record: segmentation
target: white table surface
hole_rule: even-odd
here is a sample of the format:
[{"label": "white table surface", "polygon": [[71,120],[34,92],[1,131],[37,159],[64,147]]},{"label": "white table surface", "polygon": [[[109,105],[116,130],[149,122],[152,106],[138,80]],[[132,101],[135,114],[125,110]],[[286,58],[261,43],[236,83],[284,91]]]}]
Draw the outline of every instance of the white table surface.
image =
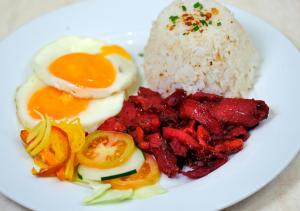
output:
[{"label": "white table surface", "polygon": [[[274,180],[261,190],[248,198],[225,210],[232,211],[244,210],[248,211],[257,210],[277,211],[281,210],[288,211],[300,211],[300,154],[299,154],[288,167]],[[300,50],[300,0],[220,0],[218,1],[232,4],[261,18],[268,22],[287,36],[294,44]],[[8,35],[20,26],[34,18],[55,9],[79,1],[77,0],[0,0],[0,39]],[[0,194],[0,211],[23,211],[27,209],[10,200],[4,196]]]}]

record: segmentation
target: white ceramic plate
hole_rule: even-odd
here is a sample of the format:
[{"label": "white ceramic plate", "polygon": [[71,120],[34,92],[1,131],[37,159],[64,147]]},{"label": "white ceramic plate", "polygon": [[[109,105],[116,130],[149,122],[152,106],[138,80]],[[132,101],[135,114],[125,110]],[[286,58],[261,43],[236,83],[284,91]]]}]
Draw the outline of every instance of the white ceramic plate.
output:
[{"label": "white ceramic plate", "polygon": [[262,61],[260,69],[261,74],[252,93],[253,97],[265,100],[271,107],[270,118],[254,130],[243,151],[233,156],[229,162],[214,172],[201,179],[190,182],[184,179],[172,180],[164,179],[163,184],[169,188],[169,193],[144,200],[130,201],[112,205],[83,206],[81,201],[90,192],[85,188],[68,183],[63,183],[51,178],[41,179],[34,178],[30,173],[32,162],[24,150],[18,136],[19,125],[15,114],[14,97],[16,87],[24,81],[26,76],[30,73],[30,62],[35,52],[44,45],[63,35],[80,35],[101,38],[124,45],[135,56],[142,51],[147,39],[151,23],[162,8],[166,6],[170,1],[153,0],[149,1],[134,0],[118,1],[114,0],[108,1],[91,0],[78,3],[58,10],[40,18],[22,27],[0,43],[0,100],[0,188],[1,192],[10,198],[25,206],[34,210],[136,210],[182,210],[188,207],[191,210],[214,210],[226,207],[243,199],[261,188],[269,182],[284,169],[297,153],[300,147],[298,122],[300,118],[299,112],[300,104],[298,93],[300,89],[299,76],[300,60],[299,53],[293,45],[280,33],[264,22],[236,8],[229,6],[236,17],[250,34],[261,55]]}]

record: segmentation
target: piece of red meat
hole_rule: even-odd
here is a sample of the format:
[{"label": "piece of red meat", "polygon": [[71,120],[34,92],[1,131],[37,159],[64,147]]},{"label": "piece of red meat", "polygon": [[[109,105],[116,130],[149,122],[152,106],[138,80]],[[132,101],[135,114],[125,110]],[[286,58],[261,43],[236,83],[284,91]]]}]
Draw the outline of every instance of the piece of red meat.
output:
[{"label": "piece of red meat", "polygon": [[161,147],[164,143],[163,137],[162,137],[160,133],[154,133],[146,136],[146,140],[149,142],[150,146],[150,148],[157,148]]},{"label": "piece of red meat", "polygon": [[223,98],[222,96],[214,94],[207,93],[200,91],[197,92],[188,96],[188,98],[190,98],[197,101],[202,102],[204,101],[215,102],[221,101]]},{"label": "piece of red meat", "polygon": [[127,128],[119,119],[115,117],[110,117],[112,118],[107,119],[104,123],[99,126],[97,130],[113,131],[120,132],[126,132]]},{"label": "piece of red meat", "polygon": [[224,137],[224,139],[243,139],[241,140],[246,141],[249,137],[249,132],[242,126],[237,126],[239,127],[235,127],[228,131]]},{"label": "piece of red meat", "polygon": [[164,129],[163,127],[163,137],[167,140],[178,140],[182,145],[186,146],[190,149],[195,150],[197,151],[202,149],[201,147],[194,138],[190,135],[184,132],[183,130],[179,129],[165,127]]},{"label": "piece of red meat", "polygon": [[155,101],[157,102],[155,103],[161,103],[162,101],[161,95],[157,92],[145,87],[140,87],[138,91],[138,95],[143,97],[150,98]]},{"label": "piece of red meat", "polygon": [[168,126],[173,127],[177,125],[178,125],[179,120],[180,122],[178,112],[174,109],[170,107],[166,107],[159,113],[159,117],[162,126]]},{"label": "piece of red meat", "polygon": [[137,127],[135,131],[135,132],[132,133],[132,135],[134,138],[136,145],[141,149],[145,151],[151,150],[150,149],[150,143],[145,140],[144,130],[143,132],[142,128],[138,127]]},{"label": "piece of red meat", "polygon": [[175,177],[179,171],[180,170],[178,166],[177,165],[177,159],[175,155],[169,151],[169,150],[166,145],[167,144],[162,144],[160,147],[156,148],[152,148],[151,151],[154,156],[156,159],[159,169],[169,177]]},{"label": "piece of red meat", "polygon": [[162,102],[163,102],[163,100],[158,92],[155,92],[150,89],[144,87],[140,87],[139,91],[137,96],[130,96],[128,100],[133,103],[139,106],[145,111],[153,112],[157,112],[162,110],[164,106]]},{"label": "piece of red meat", "polygon": [[136,118],[136,125],[140,127],[146,132],[148,133],[155,132],[159,131],[160,125],[160,121],[158,116],[154,114],[143,113],[143,114],[138,115]]},{"label": "piece of red meat", "polygon": [[203,125],[212,133],[218,135],[223,135],[223,131],[222,124],[218,121],[210,114],[209,109],[209,105],[204,103],[200,103],[194,100],[189,99],[185,99],[182,103],[180,107],[180,114],[181,118],[188,118],[196,120],[198,122]]},{"label": "piece of red meat", "polygon": [[216,155],[215,153],[216,158],[214,161],[210,162],[208,166],[203,165],[203,163],[199,161],[200,165],[196,167],[194,165],[194,169],[190,171],[184,172],[182,172],[182,174],[188,177],[193,179],[197,179],[203,177],[207,175],[218,168],[224,164],[228,161],[228,156],[217,153]]},{"label": "piece of red meat", "polygon": [[204,147],[209,147],[208,141],[209,143],[210,137],[209,132],[203,127],[205,126],[199,125],[197,129],[197,137],[198,143]]},{"label": "piece of red meat", "polygon": [[132,127],[136,128],[136,122],[137,116],[138,116],[140,112],[132,102],[126,101],[123,104],[123,105],[122,109],[118,115],[119,118],[122,123],[128,127],[126,128]]},{"label": "piece of red meat", "polygon": [[178,89],[170,95],[166,98],[165,98],[163,102],[168,106],[171,107],[175,107],[181,103],[182,101],[186,96],[186,92],[182,89]]},{"label": "piece of red meat", "polygon": [[188,148],[185,146],[181,144],[181,142],[175,139],[171,141],[170,140],[169,144],[172,152],[177,156],[186,157],[188,152]]},{"label": "piece of red meat", "polygon": [[196,136],[195,126],[196,128],[196,121],[194,120],[190,120],[187,125],[183,128],[183,132],[184,132],[190,135],[194,138],[196,138],[197,134]]},{"label": "piece of red meat", "polygon": [[232,125],[241,126],[248,128],[255,127],[259,122],[268,117],[269,108],[264,101],[256,100],[252,99],[228,98],[224,98],[221,102],[214,104],[209,111],[211,115],[219,121],[223,122],[223,123]]},{"label": "piece of red meat", "polygon": [[229,140],[215,146],[214,147],[214,151],[216,152],[225,154],[230,155],[235,153],[243,149],[243,147],[244,141],[241,139],[235,139],[233,140]]}]

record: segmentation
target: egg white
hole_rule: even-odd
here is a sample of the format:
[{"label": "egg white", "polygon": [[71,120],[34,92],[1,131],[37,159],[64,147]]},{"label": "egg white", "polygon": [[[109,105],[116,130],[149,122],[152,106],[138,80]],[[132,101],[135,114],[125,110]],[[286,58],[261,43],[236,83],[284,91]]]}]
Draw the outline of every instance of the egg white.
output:
[{"label": "egg white", "polygon": [[82,98],[103,98],[115,93],[122,91],[126,89],[135,82],[137,74],[137,65],[132,61],[116,54],[112,54],[105,57],[111,61],[114,67],[117,72],[115,80],[111,86],[104,88],[95,88],[81,87],[53,75],[51,73],[48,69],[49,65],[55,60],[60,57],[67,54],[74,53],[86,53],[95,54],[101,52],[101,47],[107,45],[103,42],[95,39],[77,37],[75,36],[69,36],[67,37],[63,37],[41,49],[36,55],[33,59],[32,64],[33,69],[38,77],[45,83],[58,89],[63,90],[70,93],[75,96]]},{"label": "egg white", "polygon": [[[82,124],[84,128],[87,132],[91,132],[95,130],[100,124],[110,117],[114,116],[119,113],[122,107],[125,96],[124,92],[120,92],[114,95],[101,99],[94,99],[90,100],[87,108],[76,116],[67,119],[80,118]],[[40,120],[32,118],[28,110],[28,103],[32,95],[38,90],[46,86],[37,76],[33,74],[28,80],[17,89],[15,100],[16,102],[17,114],[20,121],[22,125],[26,128],[30,128],[36,125]]]}]

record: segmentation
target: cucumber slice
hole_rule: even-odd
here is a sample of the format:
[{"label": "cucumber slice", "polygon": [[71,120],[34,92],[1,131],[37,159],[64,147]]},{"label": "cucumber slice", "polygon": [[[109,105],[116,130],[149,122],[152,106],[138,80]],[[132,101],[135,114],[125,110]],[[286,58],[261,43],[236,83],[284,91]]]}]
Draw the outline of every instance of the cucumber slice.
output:
[{"label": "cucumber slice", "polygon": [[112,189],[108,190],[98,197],[93,200],[86,202],[86,204],[90,205],[100,203],[111,203],[120,202],[124,200],[129,199],[131,198],[133,194],[133,190],[132,189],[124,190],[117,190]]},{"label": "cucumber slice", "polygon": [[139,168],[143,165],[145,159],[144,158],[142,151],[138,149],[137,148],[131,157],[130,157],[128,161],[120,166],[114,168],[104,169],[93,168],[80,164],[77,169],[78,173],[82,178],[82,180],[91,180],[93,181],[106,180],[120,177],[125,176],[136,173]]},{"label": "cucumber slice", "polygon": [[92,187],[94,190],[92,195],[84,199],[84,203],[88,204],[98,198],[102,195],[108,190],[112,187],[111,186],[110,184],[98,184],[97,186],[93,185]]},{"label": "cucumber slice", "polygon": [[159,183],[156,183],[156,184],[139,188],[135,190],[133,196],[132,195],[131,199],[142,199],[149,198],[155,195],[163,194],[167,192],[167,190],[162,187],[161,187]]},{"label": "cucumber slice", "polygon": [[137,170],[135,169],[133,170],[131,170],[131,171],[116,175],[114,175],[100,178],[102,179],[102,181],[107,180],[113,179],[117,178],[131,175],[137,173]]}]

